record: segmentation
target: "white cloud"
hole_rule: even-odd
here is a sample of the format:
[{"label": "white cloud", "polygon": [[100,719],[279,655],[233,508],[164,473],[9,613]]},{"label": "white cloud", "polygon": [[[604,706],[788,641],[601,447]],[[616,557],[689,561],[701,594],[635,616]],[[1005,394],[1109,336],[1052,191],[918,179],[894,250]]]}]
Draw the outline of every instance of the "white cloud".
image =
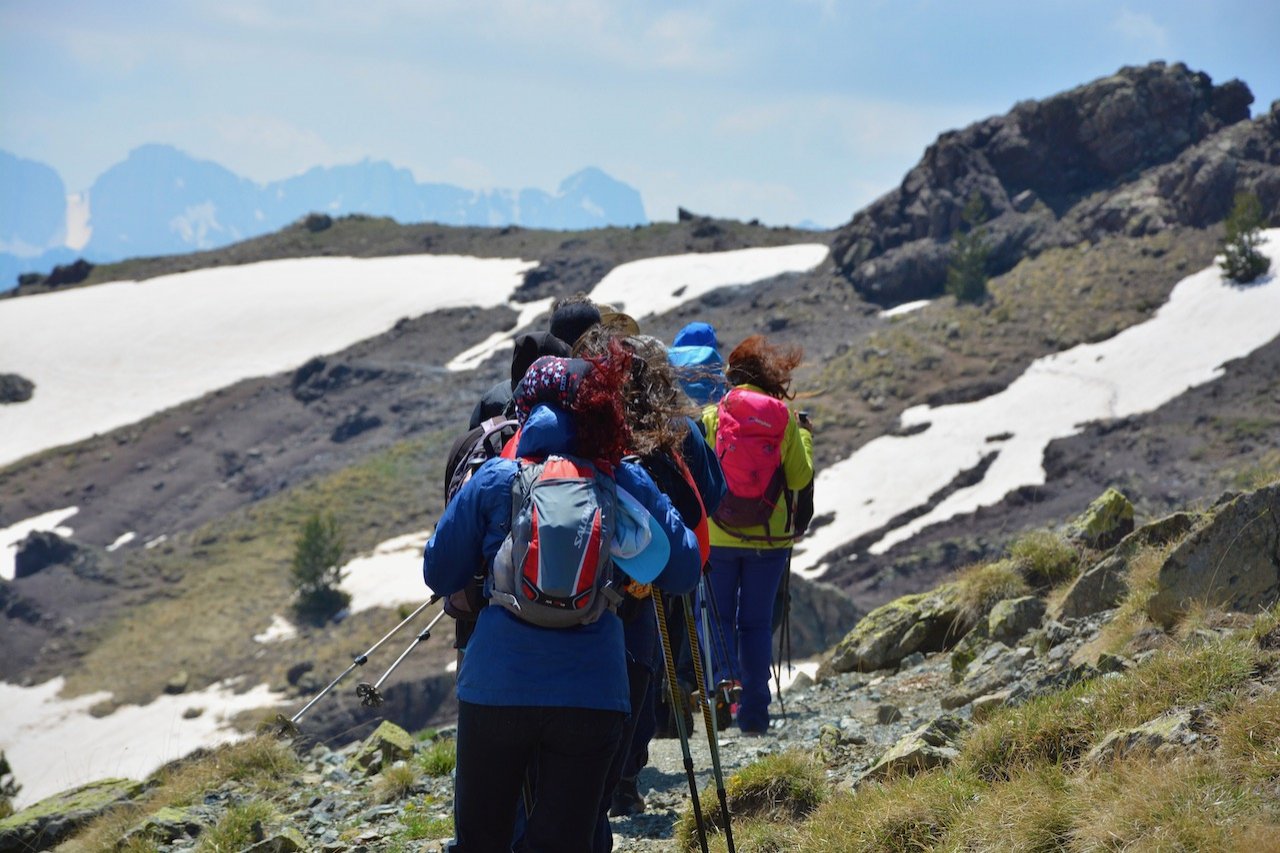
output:
[{"label": "white cloud", "polygon": [[1158,23],[1151,15],[1144,13],[1137,13],[1127,8],[1122,8],[1111,22],[1111,30],[1131,41],[1137,43],[1158,55],[1165,55],[1169,48],[1169,34],[1167,28]]}]

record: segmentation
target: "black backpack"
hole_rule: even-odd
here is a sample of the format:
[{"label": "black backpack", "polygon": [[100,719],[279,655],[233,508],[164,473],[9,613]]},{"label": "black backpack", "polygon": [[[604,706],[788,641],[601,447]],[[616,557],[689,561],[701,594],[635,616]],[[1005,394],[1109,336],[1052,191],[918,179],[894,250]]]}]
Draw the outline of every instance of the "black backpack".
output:
[{"label": "black backpack", "polygon": [[[502,417],[493,417],[458,438],[451,447],[444,473],[444,497],[446,506],[484,462],[501,454],[502,448],[519,427],[515,420]],[[474,621],[486,603],[483,589],[487,570],[481,564],[469,585],[445,598],[444,609],[449,615],[458,620]]]}]

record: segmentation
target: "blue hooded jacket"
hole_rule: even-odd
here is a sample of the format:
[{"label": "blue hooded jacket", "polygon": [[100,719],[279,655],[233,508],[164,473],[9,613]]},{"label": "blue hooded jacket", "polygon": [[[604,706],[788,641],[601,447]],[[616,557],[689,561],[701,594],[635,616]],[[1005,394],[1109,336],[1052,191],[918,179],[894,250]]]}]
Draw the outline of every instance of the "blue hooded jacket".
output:
[{"label": "blue hooded jacket", "polygon": [[727,384],[723,375],[724,363],[718,349],[718,342],[713,326],[704,322],[689,323],[677,333],[668,352],[668,358],[685,393],[701,407],[720,401],[727,390]]},{"label": "blue hooded jacket", "polygon": [[[621,619],[609,611],[591,625],[562,629],[541,628],[526,623],[500,606],[482,609],[458,676],[457,693],[459,700],[481,705],[579,707],[629,713],[630,702]],[[497,457],[483,464],[447,507],[425,549],[423,572],[428,587],[444,596],[465,587],[478,563],[489,567],[510,527],[511,491],[519,463]],[[666,567],[654,582],[657,587],[680,595],[694,589],[700,571],[697,539],[643,469],[626,461],[615,469],[615,481],[633,495],[660,523],[672,550]],[[569,416],[549,405],[535,408],[524,424],[517,452],[524,459],[569,452],[574,436]]]}]

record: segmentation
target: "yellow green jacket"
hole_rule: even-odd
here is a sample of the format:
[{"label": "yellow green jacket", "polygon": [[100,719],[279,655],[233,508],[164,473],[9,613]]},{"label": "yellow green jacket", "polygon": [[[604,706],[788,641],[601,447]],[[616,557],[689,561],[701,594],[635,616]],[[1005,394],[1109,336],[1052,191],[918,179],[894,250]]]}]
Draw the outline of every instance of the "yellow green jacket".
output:
[{"label": "yellow green jacket", "polygon": [[[781,461],[788,491],[794,492],[804,488],[812,481],[814,475],[811,432],[799,428],[797,419],[793,414],[785,431],[781,447]],[[767,549],[788,548],[792,545],[791,531],[787,524],[787,508],[781,501],[768,522],[768,533],[773,537],[771,542],[763,539],[745,540],[723,529],[712,518],[709,523],[709,537],[711,546]],[[719,409],[715,403],[703,408],[702,417],[707,442],[715,453]],[[749,536],[765,537],[766,526],[744,527],[741,532]],[[736,388],[764,393],[760,387],[744,383]]]}]

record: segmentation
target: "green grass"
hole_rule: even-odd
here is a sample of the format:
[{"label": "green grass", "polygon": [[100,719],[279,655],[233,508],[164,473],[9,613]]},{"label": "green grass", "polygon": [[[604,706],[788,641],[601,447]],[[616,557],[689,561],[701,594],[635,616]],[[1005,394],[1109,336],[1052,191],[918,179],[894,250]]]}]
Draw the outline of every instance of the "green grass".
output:
[{"label": "green grass", "polygon": [[1074,579],[1079,574],[1081,557],[1080,552],[1062,536],[1048,531],[1032,531],[1021,536],[1010,545],[1009,554],[1018,571],[1029,585],[1037,589],[1047,589],[1060,586]]},{"label": "green grass", "polygon": [[267,824],[278,817],[271,803],[259,800],[253,800],[243,804],[231,806],[215,826],[201,834],[195,849],[196,853],[236,853],[258,841]]},{"label": "green grass", "polygon": [[[442,432],[402,442],[342,471],[288,490],[175,539],[169,552],[131,551],[132,570],[152,576],[179,579],[165,589],[167,594],[125,611],[101,629],[101,636],[67,680],[70,693],[110,688],[122,702],[145,702],[158,695],[173,672],[185,668],[191,675],[193,690],[232,676],[280,683],[290,660],[287,643],[276,646],[266,657],[245,626],[268,625],[274,613],[286,612],[293,596],[290,569],[296,539],[307,518],[316,512],[332,512],[347,543],[347,559],[400,532],[427,526],[439,508],[440,498],[429,486],[450,436]],[[377,613],[363,613],[325,629],[325,642],[314,644],[306,653],[320,671],[342,671],[354,649],[365,647],[386,631]]]},{"label": "green grass", "polygon": [[439,777],[446,776],[452,773],[456,765],[456,740],[452,738],[439,738],[420,751],[415,760],[423,772],[432,777]]},{"label": "green grass", "polygon": [[408,841],[445,838],[453,835],[453,825],[451,817],[441,817],[428,814],[426,810],[428,804],[425,800],[419,803],[408,803],[399,819],[404,827],[399,840]]},{"label": "green grass", "polygon": [[[781,835],[765,831],[763,824],[786,824],[802,818],[817,808],[826,795],[826,781],[823,769],[810,754],[796,750],[768,756],[748,765],[729,777],[725,783],[726,798],[734,823],[736,841],[738,820],[749,820],[757,824],[756,834],[760,839],[761,849],[771,849],[764,839],[781,839]],[[708,833],[723,831],[724,820],[715,790],[708,788],[701,795],[700,800]],[[683,849],[693,850],[698,846],[695,817],[690,806],[685,809],[675,829],[676,843]]]},{"label": "green grass", "polygon": [[1002,600],[1026,595],[1031,591],[1017,564],[1011,560],[1002,560],[974,565],[960,571],[954,579],[958,589],[962,623],[970,626],[990,611],[991,607]]}]

